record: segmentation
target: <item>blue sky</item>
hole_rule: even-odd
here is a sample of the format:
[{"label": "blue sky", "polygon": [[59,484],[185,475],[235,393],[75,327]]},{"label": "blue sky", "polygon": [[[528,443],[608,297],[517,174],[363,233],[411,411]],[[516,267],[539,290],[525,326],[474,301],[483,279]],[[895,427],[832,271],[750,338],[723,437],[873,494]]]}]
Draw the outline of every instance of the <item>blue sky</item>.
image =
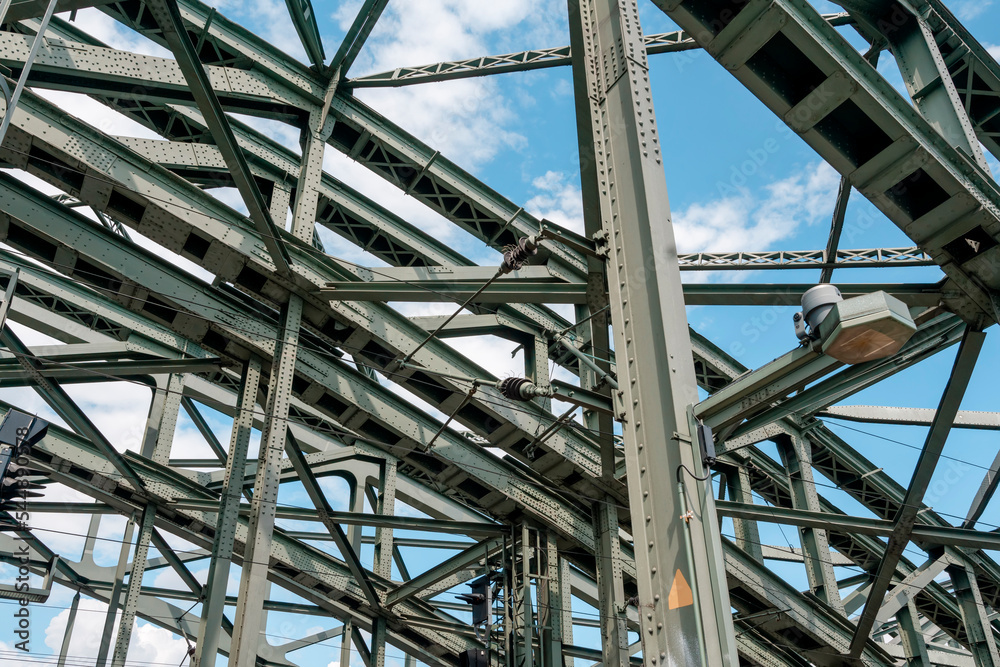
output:
[{"label": "blue sky", "polygon": [[[681,251],[824,248],[839,178],[818,157],[708,55],[693,51],[652,56],[650,67],[673,220]],[[389,90],[359,90],[360,98],[529,211],[577,230],[583,229],[570,71],[561,68]],[[353,76],[410,65],[568,44],[564,2],[560,0],[510,0],[485,4],[478,0],[416,0],[391,3],[351,72]],[[748,366],[757,367],[796,346],[790,318],[795,308],[693,308],[687,310],[692,326]],[[958,430],[951,435],[927,501],[950,518],[963,517],[985,471],[1000,445],[995,433]],[[477,261],[496,264],[496,252],[346,158],[327,150],[327,170]],[[907,483],[927,429],[830,422],[834,431],[903,484]],[[950,369],[954,348],[845,401],[849,404],[936,407]],[[74,393],[116,445],[134,448],[149,405],[121,387],[109,386],[102,390]],[[222,0],[213,3],[225,14],[296,57],[304,57],[281,0]],[[852,194],[842,248],[911,247],[913,243],[857,193]],[[976,37],[1000,56],[1000,2],[968,0],[949,4]],[[989,371],[1000,363],[1000,347],[992,330],[962,408],[976,410],[999,410]],[[486,336],[453,343],[499,376],[522,371],[522,357],[506,354],[515,346]],[[45,94],[110,134],[150,135],[106,109],[66,93]],[[116,47],[163,55],[164,51],[111,22],[96,10],[82,10],[78,24]],[[329,59],[362,2],[315,3]],[[146,661],[176,665],[186,643],[142,622],[136,640]],[[935,282],[942,276],[936,268],[838,271],[836,281]],[[60,589],[38,613],[36,628],[48,627],[45,652],[57,650],[70,594]],[[684,276],[688,279],[749,282],[813,282],[818,270]],[[330,625],[317,617],[315,626],[275,614],[268,629],[275,644]],[[97,562],[113,564],[124,521],[109,518],[103,524]],[[89,631],[70,653],[91,656],[96,649],[93,631],[104,623],[100,604],[80,616]],[[200,456],[206,451],[190,421],[181,418],[175,455]],[[333,640],[295,655],[304,664],[337,665],[339,641]],[[676,27],[647,0],[639,2],[645,33],[673,31]],[[297,151],[297,133],[290,128],[249,118],[254,125]],[[778,546],[799,544],[794,529],[761,526],[763,541]],[[360,263],[378,262],[323,231],[331,252]],[[869,516],[866,510],[838,490],[822,487],[821,492],[847,513]],[[0,397],[44,412],[44,406],[28,392],[5,392]],[[771,565],[801,589],[806,581],[800,565]],[[902,83],[891,57],[884,53],[878,70],[899,89]],[[281,503],[303,506],[308,503],[300,488],[283,489]],[[408,315],[452,311],[446,306],[400,305]],[[49,539],[70,551],[80,548],[78,538],[50,532]],[[221,442],[228,442],[228,419],[208,414]],[[595,632],[578,629],[575,643],[598,646]],[[979,526],[1000,525],[1000,509],[992,507]],[[326,482],[330,498],[343,498],[344,489],[334,480]],[[849,27],[839,29],[859,49],[863,44]],[[221,199],[240,209],[234,192],[219,192]],[[11,645],[7,624],[0,624],[0,642]],[[817,3],[820,12],[839,11],[831,3]],[[413,571],[431,560],[414,555]],[[22,332],[33,343],[46,341],[41,335]],[[907,557],[921,558],[911,547]]]}]

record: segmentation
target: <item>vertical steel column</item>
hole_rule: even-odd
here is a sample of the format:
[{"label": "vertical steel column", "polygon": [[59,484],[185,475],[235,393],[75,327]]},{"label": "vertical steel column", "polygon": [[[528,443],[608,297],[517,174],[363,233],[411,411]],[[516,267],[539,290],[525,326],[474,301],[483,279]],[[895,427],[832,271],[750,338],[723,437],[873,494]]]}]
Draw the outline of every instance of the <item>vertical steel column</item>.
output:
[{"label": "vertical steel column", "polygon": [[260,383],[261,361],[252,355],[245,363],[242,371],[240,396],[237,405],[232,429],[226,470],[209,570],[205,587],[201,619],[192,667],[203,665],[214,665],[221,636],[226,597],[245,473],[248,447],[251,439],[255,406]]},{"label": "vertical steel column", "polygon": [[344,623],[342,631],[342,635],[339,665],[351,665],[351,660],[352,650],[351,645],[353,633],[353,623],[349,620]]},{"label": "vertical steel column", "polygon": [[140,531],[133,555],[132,567],[129,576],[129,582],[112,659],[112,667],[125,667],[132,631],[136,618],[136,612],[147,562],[148,551],[155,520],[155,506],[149,504],[144,511]]},{"label": "vertical steel column", "polygon": [[[339,665],[349,666],[351,662],[351,646],[354,629],[352,619],[346,619],[343,625]],[[356,480],[351,491],[351,511],[357,513],[364,512],[365,497],[363,480]],[[362,542],[362,525],[349,525],[346,532],[348,539],[356,553],[359,555]]]},{"label": "vertical steel column", "polygon": [[[396,488],[397,464],[395,460],[385,460],[381,466],[379,482],[379,491],[376,512],[380,515],[394,515]],[[379,576],[390,578],[391,574],[393,547],[393,529],[384,527],[377,527],[375,533],[373,570]],[[386,639],[387,630],[384,616],[380,616],[374,620],[371,643],[371,667],[385,667]]]},{"label": "vertical steel column", "polygon": [[912,598],[896,612],[896,619],[904,652],[904,664],[908,666],[919,667],[930,664],[925,641],[920,629],[918,613]]},{"label": "vertical steel column", "polygon": [[593,507],[593,516],[597,546],[597,581],[601,631],[603,664],[608,666],[629,667],[628,641],[625,608],[626,604],[621,563],[622,559],[618,520],[617,506],[609,499],[596,502]]},{"label": "vertical steel column", "polygon": [[993,636],[992,627],[972,568],[967,564],[955,564],[947,568],[959,606],[972,654],[977,667],[997,667],[1000,663],[1000,658]]},{"label": "vertical steel column", "polygon": [[571,567],[568,561],[564,557],[559,557],[559,582],[560,604],[558,612],[560,615],[561,642],[566,645],[573,645],[573,639],[572,582],[572,576]]},{"label": "vertical steel column", "polygon": [[527,523],[521,523],[521,601],[522,629],[519,665],[535,665],[533,649],[534,620],[531,591],[531,571],[530,567],[531,557],[530,530]]},{"label": "vertical steel column", "polygon": [[235,667],[251,667],[255,665],[262,619],[265,585],[267,578],[280,478],[281,466],[287,431],[287,419],[298,347],[303,305],[302,298],[292,294],[282,309],[281,326],[281,339],[277,342],[270,374],[264,428],[262,435],[239,592],[229,664]]},{"label": "vertical steel column", "polygon": [[[255,664],[259,635],[262,630],[264,592],[273,532],[281,464],[288,427],[287,419],[298,348],[303,306],[302,298],[293,293],[282,309],[281,339],[275,349],[268,388],[267,405],[249,526],[229,664],[233,667],[251,667]],[[321,181],[324,137],[321,124],[332,130],[332,120],[324,123],[322,114],[312,113],[302,135],[303,158],[293,210],[292,234],[306,243],[311,243],[314,234],[318,195],[317,189]]]},{"label": "vertical steel column", "polygon": [[302,146],[302,159],[293,207],[292,235],[311,245],[315,229],[316,214],[318,207],[319,190],[323,172],[323,158],[327,139],[331,134],[334,122],[333,118],[315,111],[310,116],[307,125],[303,128],[300,142]]},{"label": "vertical steel column", "polygon": [[125,575],[135,522],[135,517],[130,517],[125,529],[114,583],[109,597],[107,613],[100,645],[95,665],[99,667],[106,664],[112,635]]},{"label": "vertical steel column", "polygon": [[142,456],[149,458],[163,465],[168,464],[180,408],[183,396],[184,376],[180,374],[171,374],[165,383],[160,381],[162,376],[157,378],[157,388],[154,394],[147,419],[145,436],[141,452]]},{"label": "vertical steel column", "polygon": [[65,667],[77,613],[80,599],[80,592],[78,589],[72,600],[63,639],[61,645],[60,652],[57,664],[57,667]]},{"label": "vertical steel column", "polygon": [[[758,562],[763,564],[763,554],[758,525],[756,521],[733,518],[734,534],[737,546]],[[753,504],[753,499],[749,474],[745,467],[740,466],[729,469],[726,476],[727,489],[731,500],[748,504]]]},{"label": "vertical steel column", "polygon": [[[833,569],[827,533],[822,529],[800,526],[799,531],[807,577],[811,591],[841,614],[846,615]],[[796,436],[782,436],[775,439],[782,462],[786,469],[793,508],[817,512],[822,511],[813,477],[811,455],[808,442],[803,438]]]},{"label": "vertical steel column", "polygon": [[[147,419],[145,435],[141,450],[142,455],[164,465],[168,464],[181,402],[184,382],[183,375],[173,374],[168,377],[165,383],[158,381],[158,387],[153,397]],[[155,508],[150,506],[144,511],[139,535],[135,547],[127,591],[112,659],[112,667],[123,667],[126,661],[147,559],[155,518]]]},{"label": "vertical steel column", "polygon": [[291,206],[291,186],[283,182],[274,182],[269,201],[269,213],[277,225],[284,229],[288,223],[288,213]]},{"label": "vertical steel column", "polygon": [[714,501],[705,483],[690,478],[704,473],[689,419],[689,407],[697,401],[697,388],[658,136],[647,72],[647,59],[635,0],[569,0],[571,47],[574,57],[578,126],[590,126],[589,134],[580,129],[583,190],[597,191],[603,236],[609,251],[607,270],[618,374],[616,410],[622,422],[639,593],[640,631],[646,664],[737,665],[737,656]]},{"label": "vertical steel column", "polygon": [[541,581],[538,596],[538,623],[540,638],[541,663],[543,667],[562,667],[563,663],[562,652],[564,615],[563,610],[563,595],[561,566],[556,533],[549,531],[545,534],[544,549],[539,548],[540,561],[539,574]]},{"label": "vertical steel column", "polygon": [[[548,345],[547,340],[535,335],[531,344],[524,344],[524,351],[525,376],[530,379],[538,386],[542,387],[550,385],[549,369],[548,364],[549,360]],[[551,410],[551,398],[535,399],[547,410]]]}]

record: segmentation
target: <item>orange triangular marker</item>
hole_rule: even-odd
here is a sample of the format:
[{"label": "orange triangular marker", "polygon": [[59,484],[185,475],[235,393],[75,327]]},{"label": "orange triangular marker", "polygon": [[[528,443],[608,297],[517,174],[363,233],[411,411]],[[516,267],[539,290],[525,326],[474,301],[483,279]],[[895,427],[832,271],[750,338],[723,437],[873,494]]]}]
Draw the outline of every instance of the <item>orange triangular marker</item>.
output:
[{"label": "orange triangular marker", "polygon": [[675,575],[668,598],[668,608],[672,610],[693,604],[693,595],[690,587],[680,569],[677,569]]}]

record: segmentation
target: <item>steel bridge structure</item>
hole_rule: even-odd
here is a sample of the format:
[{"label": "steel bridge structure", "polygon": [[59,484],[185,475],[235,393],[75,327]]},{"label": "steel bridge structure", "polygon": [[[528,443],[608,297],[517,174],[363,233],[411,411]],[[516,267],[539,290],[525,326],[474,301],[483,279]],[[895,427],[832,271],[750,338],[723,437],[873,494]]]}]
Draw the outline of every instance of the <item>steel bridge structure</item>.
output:
[{"label": "steel bridge structure", "polygon": [[[924,497],[952,428],[1000,429],[1000,414],[959,410],[988,329],[1000,316],[1000,187],[990,173],[986,155],[1000,156],[1000,65],[939,0],[841,0],[839,14],[821,14],[804,0],[652,0],[681,30],[645,36],[635,0],[567,0],[571,44],[351,77],[351,68],[388,1],[367,0],[333,57],[326,56],[309,0],[287,2],[310,63],[298,62],[198,0],[4,0],[0,48],[5,100],[0,150],[0,343],[0,387],[31,387],[62,420],[31,451],[31,465],[93,502],[29,501],[30,515],[67,515],[87,536],[82,555],[58,553],[8,509],[0,516],[3,559],[16,565],[15,544],[29,544],[31,570],[52,586],[76,591],[58,664],[65,664],[81,595],[109,606],[97,665],[143,664],[129,648],[137,618],[189,640],[191,665],[297,666],[296,651],[325,642],[340,665],[670,666],[1000,665],[1000,534],[976,525],[1000,483],[997,454],[964,521],[957,523],[926,506]],[[662,52],[704,50],[840,174],[841,184],[825,249],[677,254],[669,212],[662,146],[647,75]],[[580,234],[535,217],[354,96],[362,88],[404,86],[552,67],[572,68],[586,233]],[[759,369],[750,369],[687,324],[685,305],[796,305],[809,284],[680,281],[683,272],[811,269],[826,284],[848,270],[937,266],[939,283],[844,283],[844,297],[883,291],[907,304],[918,331],[891,357],[848,366],[805,345]],[[501,266],[481,266],[323,170],[326,151],[344,153],[504,257]],[[132,451],[106,437],[63,387],[109,380],[133,383],[153,397],[141,445]],[[928,426],[912,479],[895,480],[826,425],[827,418]],[[957,345],[958,352],[937,410],[851,405],[850,397]],[[866,198],[913,242],[902,248],[843,249],[840,240],[851,194]],[[81,93],[155,132],[160,140],[110,136],[36,94],[44,89]],[[524,380],[504,383],[444,341],[488,334],[514,341],[524,348]],[[93,7],[172,53],[172,59],[116,50],[53,13]],[[92,555],[103,516],[126,517],[118,566],[99,566]],[[171,449],[181,411],[201,430],[213,458],[181,459]],[[328,629],[282,642],[266,631],[273,613],[323,619]],[[388,265],[367,268],[326,253],[316,227],[325,227]],[[299,154],[237,119],[234,113],[287,123],[301,133]],[[409,318],[389,302],[450,302],[454,316]],[[791,526],[801,546],[790,550],[761,543],[760,523]],[[131,240],[140,235],[212,274],[210,283]],[[874,69],[880,54],[898,63],[908,98]],[[6,324],[9,320],[59,340],[59,345],[29,346]],[[804,567],[808,588],[801,591],[777,574],[773,560]],[[233,418],[229,442],[217,438],[204,414],[208,408]],[[239,213],[208,192],[235,186],[249,213]],[[305,490],[311,507],[277,502],[283,484]],[[329,497],[320,483],[333,476],[351,490],[346,505]],[[42,179],[62,193],[51,197],[16,177],[16,169]],[[849,514],[823,496],[830,485],[856,500]],[[182,587],[154,587],[154,574],[170,570]],[[857,32],[871,48],[862,53],[844,37]],[[571,383],[549,377],[552,364],[572,374]],[[281,520],[309,522],[313,530],[282,529]],[[601,643],[579,640],[589,628],[599,629]],[[572,304],[575,318],[561,316],[552,304]],[[225,594],[231,575],[239,578],[238,596]],[[706,468],[706,436],[718,460]]]}]

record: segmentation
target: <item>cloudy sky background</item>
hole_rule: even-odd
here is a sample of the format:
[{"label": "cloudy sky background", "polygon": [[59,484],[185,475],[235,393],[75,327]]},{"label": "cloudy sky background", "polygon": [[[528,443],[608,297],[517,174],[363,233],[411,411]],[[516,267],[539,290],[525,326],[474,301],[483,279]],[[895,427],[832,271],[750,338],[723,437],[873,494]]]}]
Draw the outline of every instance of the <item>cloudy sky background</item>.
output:
[{"label": "cloudy sky background", "polygon": [[[840,178],[721,67],[701,51],[653,56],[651,74],[677,241],[681,252],[823,248]],[[583,227],[570,72],[563,68],[386,90],[361,90],[358,97],[530,212],[580,232]],[[560,0],[413,0],[390,4],[351,72],[357,75],[446,60],[568,44],[564,2]],[[790,308],[697,308],[687,313],[693,327],[753,368],[795,347]],[[326,170],[477,262],[496,264],[498,255],[473,237],[333,149],[326,150]],[[956,432],[930,491],[935,509],[962,517],[997,446],[988,433]],[[138,449],[150,398],[126,382],[67,389],[118,448]],[[837,425],[833,429],[903,483],[910,477],[926,428],[904,427]],[[954,356],[950,350],[847,402],[935,407]],[[306,59],[281,0],[224,0],[210,4],[296,58]],[[855,192],[849,208],[842,247],[911,247],[909,240]],[[178,665],[187,647],[187,641],[141,620],[133,634],[132,665]],[[42,90],[44,96],[111,135],[154,137],[150,132],[83,96]],[[72,592],[58,587],[45,605],[34,605],[33,654],[58,653]],[[448,342],[498,375],[522,374],[523,358],[508,341],[483,337]],[[162,56],[170,54],[95,10],[81,10],[76,24],[113,47]],[[971,31],[1000,58],[1000,6],[989,0],[950,3]],[[69,654],[81,663],[97,654],[106,606],[87,599],[81,605]],[[83,551],[81,520],[39,516],[31,519],[48,545],[74,558]],[[316,3],[328,59],[334,53],[362,2]],[[984,370],[1000,361],[1000,345],[991,337],[963,408],[999,410]],[[269,642],[279,644],[336,625],[322,618],[302,619],[272,613],[267,630]],[[838,272],[838,281],[933,282],[941,277],[937,268]],[[92,555],[97,566],[115,567],[125,520],[106,516]],[[813,282],[818,271],[685,275],[698,280],[761,282]],[[173,456],[203,458],[209,451],[191,421],[181,413]],[[329,640],[293,655],[302,664],[339,665],[339,640]],[[379,261],[323,229],[319,233],[331,253],[362,264],[378,265]],[[59,421],[31,390],[1,390],[0,398]],[[242,118],[298,153],[297,130],[278,123]],[[648,1],[640,2],[645,33],[668,32],[676,27]],[[795,530],[761,526],[765,543],[798,546]],[[867,517],[867,511],[836,489],[820,490],[846,512]],[[448,304],[399,304],[406,315],[451,313]],[[215,411],[205,411],[221,443],[228,444],[230,421]],[[167,569],[147,573],[146,585],[170,587],[181,584]],[[773,567],[799,587],[806,587],[802,567],[778,564]],[[903,88],[893,60],[884,54],[878,70],[899,89]],[[303,506],[308,503],[300,488],[283,489],[280,503]],[[10,623],[0,623],[0,661],[11,655]],[[87,501],[87,497],[65,488],[53,488],[50,500]],[[344,485],[327,479],[327,495],[343,510]],[[29,345],[54,343],[39,333],[15,327]],[[236,209],[244,210],[235,190],[214,193]],[[598,646],[595,633],[577,629],[575,643]],[[990,510],[979,525],[1000,524],[1000,512]],[[414,553],[412,574],[433,560]],[[193,564],[194,575],[203,581],[207,562]],[[190,271],[210,280],[208,273],[176,257]],[[234,567],[229,593],[235,593],[240,570]],[[863,45],[850,28],[842,32],[859,48]],[[49,193],[53,189],[25,175],[26,180]],[[399,664],[399,651],[390,648],[390,664]],[[911,548],[907,556],[921,562],[923,556]],[[840,11],[823,1],[820,12]],[[0,567],[0,578],[10,578],[11,569]],[[179,551],[192,546],[170,539]],[[137,241],[162,253],[154,244],[137,237]],[[295,600],[276,590],[276,599]],[[580,604],[579,615],[594,613]],[[371,562],[370,547],[361,556]]]}]

